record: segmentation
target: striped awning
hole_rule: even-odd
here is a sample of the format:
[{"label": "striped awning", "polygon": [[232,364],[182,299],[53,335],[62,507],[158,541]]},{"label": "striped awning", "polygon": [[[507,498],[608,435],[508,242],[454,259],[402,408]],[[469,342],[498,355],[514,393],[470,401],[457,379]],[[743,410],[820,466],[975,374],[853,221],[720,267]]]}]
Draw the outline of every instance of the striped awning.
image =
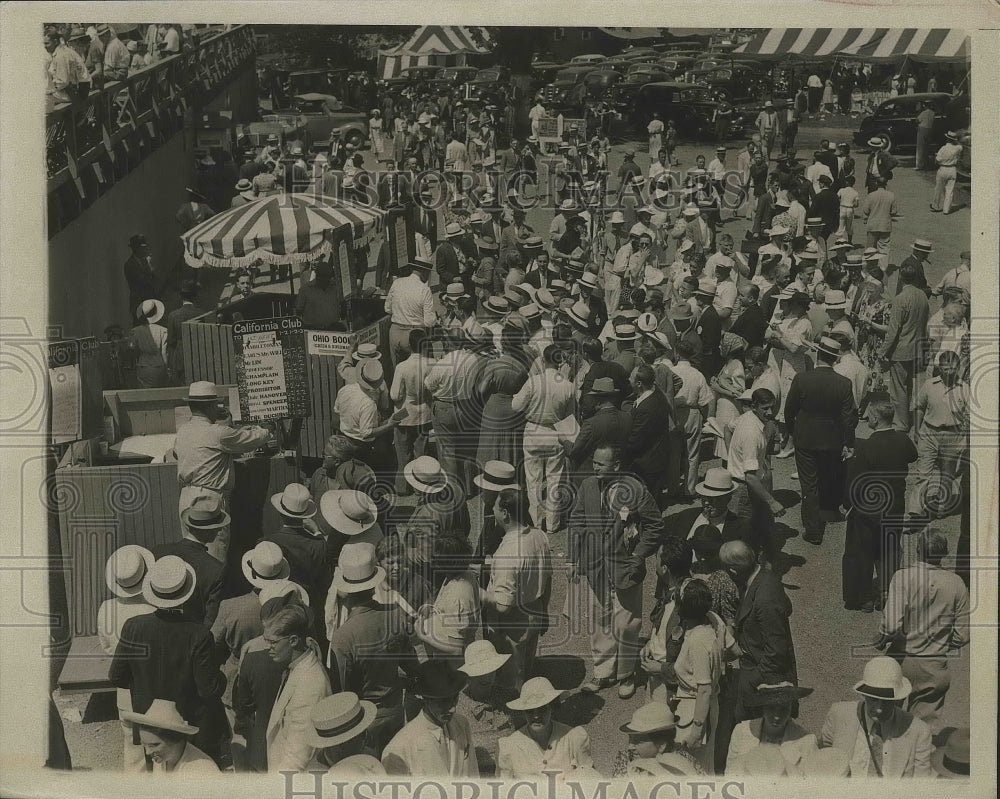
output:
[{"label": "striped awning", "polygon": [[965,30],[945,29],[892,29],[881,32],[865,43],[848,47],[843,50],[844,55],[875,62],[896,60],[906,56],[915,61],[938,62],[964,62],[970,57],[969,38]]},{"label": "striped awning", "polygon": [[848,57],[872,61],[894,61],[908,57],[920,61],[965,61],[968,55],[968,37],[964,31],[941,29],[848,28],[844,29],[812,28],[774,28],[762,32],[735,50],[734,55],[744,55],[765,60],[777,60],[790,58],[813,59]]},{"label": "striped awning", "polygon": [[[405,69],[417,66],[452,66],[465,65],[465,56],[486,53],[488,48],[476,43],[469,29],[464,27],[431,25],[418,28],[409,39],[399,46],[379,51],[377,72],[380,78],[385,79],[397,77]],[[481,32],[484,39],[488,39],[488,34],[483,28]]]},{"label": "striped awning", "polygon": [[381,230],[384,211],[335,198],[303,193],[283,193],[264,197],[216,215],[182,235],[185,260],[192,267],[208,266],[226,268],[239,268],[260,261],[269,264],[298,264],[317,259],[330,252],[331,245],[330,232],[349,226],[354,246],[359,247],[369,244]]}]

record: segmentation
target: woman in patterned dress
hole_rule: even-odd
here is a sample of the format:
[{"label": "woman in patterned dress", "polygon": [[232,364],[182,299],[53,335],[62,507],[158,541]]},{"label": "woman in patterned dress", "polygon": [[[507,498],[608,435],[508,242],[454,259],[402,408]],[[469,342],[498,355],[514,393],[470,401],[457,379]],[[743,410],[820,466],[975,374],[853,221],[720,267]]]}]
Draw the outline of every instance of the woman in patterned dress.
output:
[{"label": "woman in patterned dress", "polygon": [[863,397],[868,398],[873,392],[888,392],[886,377],[880,366],[880,354],[888,328],[891,304],[884,296],[883,274],[881,269],[875,268],[867,279],[863,289],[865,293],[858,308],[856,322],[857,339],[856,352],[858,357],[869,370],[868,383]]},{"label": "woman in patterned dress", "polygon": [[810,342],[813,336],[812,324],[808,316],[810,298],[804,293],[786,288],[779,297],[779,321],[772,321],[764,337],[771,345],[770,363],[778,372],[781,383],[780,407],[776,417],[782,429],[782,448],[777,457],[790,457],[794,452],[787,427],[784,423],[784,404],[794,375],[806,370]]},{"label": "woman in patterned dress", "polygon": [[481,469],[488,461],[497,460],[519,466],[523,458],[523,436],[525,421],[523,414],[512,411],[512,399],[527,380],[533,356],[524,350],[524,336],[517,327],[507,325],[503,329],[501,335],[502,356],[488,362],[478,383],[478,392],[484,403],[477,454],[477,461]]}]

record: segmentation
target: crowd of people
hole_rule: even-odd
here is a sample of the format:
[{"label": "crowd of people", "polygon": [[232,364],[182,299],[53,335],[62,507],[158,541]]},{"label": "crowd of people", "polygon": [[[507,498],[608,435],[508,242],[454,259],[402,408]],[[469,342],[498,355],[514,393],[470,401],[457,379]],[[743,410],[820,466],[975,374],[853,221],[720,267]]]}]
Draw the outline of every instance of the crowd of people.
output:
[{"label": "crowd of people", "polygon": [[46,98],[53,104],[69,103],[86,98],[90,91],[121,80],[157,62],[195,46],[194,26],[165,23],[136,24],[82,23],[46,24],[43,36],[46,53],[45,68],[47,81]]},{"label": "crowd of people", "polygon": [[[911,777],[968,775],[967,729],[934,747],[950,683],[948,659],[968,643],[968,537],[954,553],[932,523],[968,503],[971,254],[945,253],[955,265],[932,287],[924,266],[935,244],[919,237],[901,264],[890,263],[890,235],[901,204],[889,188],[896,163],[875,139],[862,176],[847,145],[823,141],[809,165],[799,163],[787,122],[766,102],[747,145],[679,172],[665,124],[650,133],[650,167],[640,168],[633,148],[612,177],[607,139],[567,129],[549,189],[555,212],[547,229],[533,230],[527,215],[537,197],[538,120],[524,143],[513,137],[512,99],[452,102],[419,95],[372,109],[370,149],[383,170],[370,172],[361,153],[335,136],[317,156],[294,142],[247,146],[229,195],[233,207],[271,193],[303,191],[415,210],[418,255],[393,274],[382,256],[369,259],[390,321],[387,359],[370,343],[342,359],[332,435],[317,469],[269,499],[283,522],[243,553],[230,549],[228,505],[236,456],[268,445],[274,426],[232,426],[213,383],[194,382],[187,397],[193,419],[177,432],[182,540],[148,551],[124,546],[106,564],[110,598],[101,610],[122,722],[126,770],[326,771],[343,775],[481,776],[472,725],[456,708],[464,691],[476,715],[513,722],[492,759],[501,778],[596,775],[588,730],[557,721],[565,694],[538,672],[536,654],[545,635],[562,617],[590,632],[591,673],[580,691],[647,698],[621,730],[623,746],[610,776],[683,775]],[[821,730],[806,730],[794,720],[812,689],[799,684],[790,599],[773,568],[783,542],[775,519],[790,517],[772,473],[772,459],[794,458],[803,541],[822,548],[827,524],[847,520],[840,581],[846,610],[882,613],[878,656],[864,666],[850,699],[832,705]],[[126,270],[142,386],[185,384],[177,326],[196,312],[197,283],[183,284],[184,305],[166,317],[144,236],[136,235]],[[333,328],[340,322],[326,264],[304,277],[297,308],[307,328]],[[194,188],[176,216],[185,231],[215,212]],[[564,567],[553,555],[553,538],[567,541],[562,613],[550,600]],[[245,594],[222,596],[226,569],[243,572]],[[643,608],[648,558],[656,562],[653,608]],[[742,242],[723,229],[734,217],[751,221]],[[918,537],[915,562],[900,559],[904,534]],[[252,292],[253,270],[239,274],[241,296]],[[857,221],[865,222],[865,247],[854,243]],[[721,464],[700,468],[708,446]],[[957,573],[941,563],[957,553]]]}]

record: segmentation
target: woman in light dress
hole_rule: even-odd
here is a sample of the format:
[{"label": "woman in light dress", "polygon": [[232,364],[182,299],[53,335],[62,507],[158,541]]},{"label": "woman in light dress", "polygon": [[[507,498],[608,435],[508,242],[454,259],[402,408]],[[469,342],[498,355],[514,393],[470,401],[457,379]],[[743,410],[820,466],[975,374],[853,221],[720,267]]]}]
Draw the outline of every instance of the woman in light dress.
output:
[{"label": "woman in light dress", "polygon": [[781,393],[776,418],[782,429],[782,449],[776,457],[782,458],[793,455],[790,433],[784,423],[784,408],[787,395],[795,374],[806,370],[813,332],[812,324],[808,316],[810,300],[807,294],[786,288],[779,297],[779,307],[776,313],[777,320],[771,322],[764,339],[772,345],[770,363],[778,372],[781,383]]},{"label": "woman in light dress", "polygon": [[131,331],[129,337],[130,346],[137,356],[136,377],[140,388],[160,388],[168,385],[167,351],[168,329],[159,323],[164,314],[165,309],[161,300],[144,300],[136,310],[137,324]]},{"label": "woman in light dress", "polygon": [[392,149],[389,141],[388,143],[381,111],[378,109],[372,109],[369,121],[369,133],[371,148],[372,152],[379,163],[387,162],[392,160]]},{"label": "woman in light dress", "polygon": [[654,112],[652,119],[647,127],[649,138],[649,154],[651,161],[655,162],[658,158],[658,154],[663,145],[663,139],[664,125],[658,112]]},{"label": "woman in light dress", "polygon": [[[727,362],[719,374],[712,378],[710,385],[717,397],[717,404],[715,417],[721,432],[725,434],[731,430],[741,411],[736,401],[746,388],[746,375],[742,359],[748,343],[740,336],[728,332],[723,334],[719,350]],[[716,456],[725,459],[727,455],[727,435],[716,439],[715,452]]]}]

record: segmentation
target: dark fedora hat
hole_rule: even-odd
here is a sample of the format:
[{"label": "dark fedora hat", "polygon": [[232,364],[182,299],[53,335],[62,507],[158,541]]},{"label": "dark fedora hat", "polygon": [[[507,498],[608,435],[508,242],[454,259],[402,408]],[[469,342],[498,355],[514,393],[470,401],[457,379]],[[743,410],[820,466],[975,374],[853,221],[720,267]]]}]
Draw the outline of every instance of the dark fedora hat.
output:
[{"label": "dark fedora hat", "polygon": [[439,661],[429,660],[417,666],[417,672],[413,687],[413,693],[420,697],[427,699],[446,698],[458,695],[468,682],[468,676]]}]

